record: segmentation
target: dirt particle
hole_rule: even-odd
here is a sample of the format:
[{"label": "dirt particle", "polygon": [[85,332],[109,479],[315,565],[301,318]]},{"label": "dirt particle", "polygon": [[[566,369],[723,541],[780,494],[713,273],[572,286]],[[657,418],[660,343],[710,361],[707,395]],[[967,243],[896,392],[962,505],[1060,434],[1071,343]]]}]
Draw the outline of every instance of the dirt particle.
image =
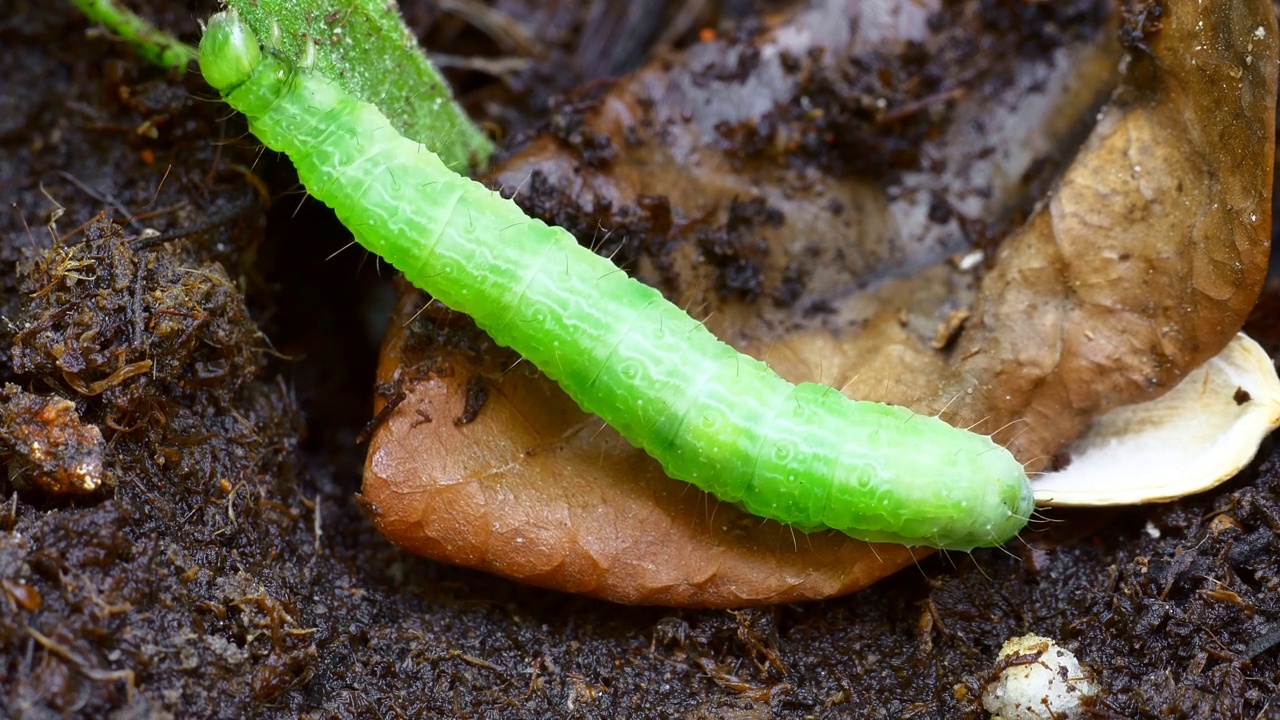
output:
[{"label": "dirt particle", "polygon": [[465,406],[461,413],[454,421],[454,425],[465,425],[474,421],[488,398],[489,388],[484,378],[479,375],[472,375],[467,382]]},{"label": "dirt particle", "polygon": [[88,494],[114,484],[103,468],[105,443],[99,427],[82,422],[75,404],[61,397],[36,395],[24,391],[14,384],[7,384],[0,395],[0,442],[9,455],[9,478],[17,487],[37,490],[55,497]]},{"label": "dirt particle", "polygon": [[971,311],[967,308],[961,308],[950,311],[947,316],[937,327],[931,346],[936,350],[942,350],[951,345],[958,336],[971,315]]}]

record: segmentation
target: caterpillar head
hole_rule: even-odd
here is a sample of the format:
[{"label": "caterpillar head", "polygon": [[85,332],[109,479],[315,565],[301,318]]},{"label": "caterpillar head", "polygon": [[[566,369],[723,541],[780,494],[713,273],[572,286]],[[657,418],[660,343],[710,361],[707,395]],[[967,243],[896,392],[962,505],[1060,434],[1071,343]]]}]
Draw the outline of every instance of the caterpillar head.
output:
[{"label": "caterpillar head", "polygon": [[224,95],[246,81],[260,62],[262,53],[258,38],[233,8],[215,14],[210,18],[200,43],[198,56],[200,69],[207,82]]}]

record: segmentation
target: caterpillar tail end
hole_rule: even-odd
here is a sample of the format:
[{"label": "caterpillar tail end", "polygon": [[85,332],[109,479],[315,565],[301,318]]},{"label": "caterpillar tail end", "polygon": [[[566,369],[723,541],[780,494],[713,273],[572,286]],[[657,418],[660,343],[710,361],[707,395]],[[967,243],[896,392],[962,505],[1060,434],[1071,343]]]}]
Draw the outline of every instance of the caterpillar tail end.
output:
[{"label": "caterpillar tail end", "polygon": [[233,8],[217,13],[210,17],[199,45],[198,60],[201,72],[207,83],[224,95],[248,80],[261,59],[261,47],[255,34]]}]

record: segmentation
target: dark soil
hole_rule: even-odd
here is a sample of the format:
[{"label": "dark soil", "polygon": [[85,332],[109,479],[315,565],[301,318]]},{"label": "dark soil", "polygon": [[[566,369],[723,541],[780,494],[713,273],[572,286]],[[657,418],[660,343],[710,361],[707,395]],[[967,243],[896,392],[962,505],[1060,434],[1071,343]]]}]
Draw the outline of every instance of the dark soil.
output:
[{"label": "dark soil", "polygon": [[[0,715],[17,718],[74,717],[981,717],[980,688],[1005,638],[1035,631],[1071,647],[1101,678],[1097,717],[1262,718],[1280,706],[1280,453],[1215,492],[1168,505],[1113,512],[1070,513],[1026,546],[934,558],[854,596],[818,604],[736,612],[696,612],[624,607],[538,590],[408,556],[375,534],[356,500],[363,458],[356,439],[370,416],[373,364],[390,293],[375,264],[353,250],[325,260],[348,241],[323,207],[298,201],[287,164],[258,152],[196,75],[168,79],[101,35],[85,38],[86,23],[67,6],[12,0],[0,20],[0,380],[0,449],[9,471],[0,486]],[[529,110],[464,74],[457,78],[513,129]],[[159,24],[193,40],[207,6],[153,10]],[[532,89],[540,78],[576,79],[543,68],[512,81]],[[459,54],[479,41],[461,28],[445,38]],[[726,278],[726,290],[750,295],[759,289]],[[530,107],[554,83],[523,96]],[[609,57],[615,73],[635,59]],[[411,22],[433,14],[410,8]]]}]

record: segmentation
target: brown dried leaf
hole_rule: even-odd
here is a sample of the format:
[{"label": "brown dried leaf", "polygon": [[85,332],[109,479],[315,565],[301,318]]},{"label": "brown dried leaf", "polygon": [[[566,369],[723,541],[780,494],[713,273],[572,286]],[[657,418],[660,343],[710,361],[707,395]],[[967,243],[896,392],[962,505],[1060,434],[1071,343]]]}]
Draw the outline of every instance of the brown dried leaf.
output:
[{"label": "brown dried leaf", "polygon": [[[910,552],[899,546],[869,546],[836,533],[804,534],[742,514],[683,483],[671,482],[654,462],[592,416],[585,415],[558,387],[523,362],[509,369],[519,358],[492,345],[461,316],[452,316],[455,329],[410,338],[393,320],[381,373],[386,381],[403,369],[428,364],[433,372],[411,384],[408,395],[373,438],[365,475],[364,495],[378,528],[412,552],[490,571],[526,582],[636,604],[707,605],[735,606],[824,597],[849,591],[913,561]],[[473,422],[458,424],[467,413],[469,378],[484,376],[489,396]],[[421,306],[421,297],[407,293],[396,316],[403,322]],[[429,318],[438,327],[450,327],[448,310]]]},{"label": "brown dried leaf", "polygon": [[[986,28],[979,8],[947,9],[934,24],[924,3],[829,2],[814,5],[742,44],[708,43],[639,71],[599,98],[584,117],[559,118],[557,137],[538,137],[496,173],[498,182],[520,190],[522,203],[591,239],[596,224],[608,228],[639,276],[704,317],[720,337],[765,360],[788,379],[832,382],[852,396],[890,401],[998,433],[1024,461],[1048,458],[1095,414],[1158,394],[1224,346],[1239,328],[1263,281],[1267,252],[1276,77],[1275,20],[1266,3],[1167,3],[1160,31],[1149,25],[1121,83],[1082,146],[1063,150],[1114,84],[1112,30],[1059,48],[1045,36],[1034,58],[1016,51],[1026,40]],[[905,549],[867,546],[830,532],[803,535],[748,517],[662,475],[657,465],[579,410],[544,379],[493,348],[447,322],[419,333],[390,333],[379,379],[401,383],[408,396],[373,439],[363,490],[382,531],[414,552],[543,585],[627,602],[719,606],[811,599],[851,591],[911,561]],[[1074,155],[1050,196],[994,250],[981,227],[1016,219],[1044,159]],[[490,395],[472,424],[455,427],[471,377],[484,377]],[[969,317],[935,349],[939,328],[965,311]],[[864,164],[889,168],[880,181],[866,180]]]}]

